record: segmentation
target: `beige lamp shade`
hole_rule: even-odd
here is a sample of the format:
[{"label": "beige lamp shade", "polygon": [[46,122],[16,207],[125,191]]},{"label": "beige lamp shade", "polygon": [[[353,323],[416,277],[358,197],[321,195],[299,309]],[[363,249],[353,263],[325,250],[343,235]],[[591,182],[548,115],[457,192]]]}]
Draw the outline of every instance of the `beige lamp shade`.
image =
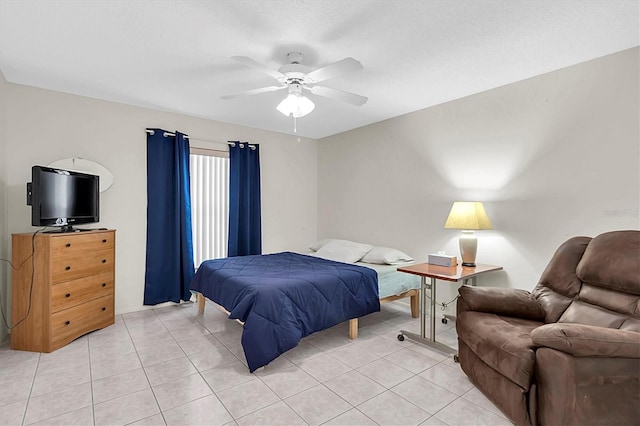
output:
[{"label": "beige lamp shade", "polygon": [[477,252],[477,239],[473,231],[480,230],[492,229],[492,225],[481,202],[454,202],[445,224],[445,228],[462,229],[462,234],[459,239],[459,244],[463,267],[476,267],[475,261]]},{"label": "beige lamp shade", "polygon": [[452,229],[473,230],[481,230],[492,229],[492,225],[487,215],[482,202],[454,202],[444,227]]}]

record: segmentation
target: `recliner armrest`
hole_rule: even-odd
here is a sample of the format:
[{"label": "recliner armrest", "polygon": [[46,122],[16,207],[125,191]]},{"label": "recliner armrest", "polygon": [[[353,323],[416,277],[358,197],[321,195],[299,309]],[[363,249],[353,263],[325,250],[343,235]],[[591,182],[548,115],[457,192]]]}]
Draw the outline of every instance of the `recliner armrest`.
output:
[{"label": "recliner armrest", "polygon": [[535,298],[528,292],[524,290],[508,288],[462,286],[459,289],[458,314],[465,310],[484,312],[540,321],[544,320],[545,314],[544,310]]},{"label": "recliner armrest", "polygon": [[530,335],[535,346],[552,348],[579,357],[605,357],[640,358],[640,333],[603,327],[571,323],[551,323],[534,329]]}]

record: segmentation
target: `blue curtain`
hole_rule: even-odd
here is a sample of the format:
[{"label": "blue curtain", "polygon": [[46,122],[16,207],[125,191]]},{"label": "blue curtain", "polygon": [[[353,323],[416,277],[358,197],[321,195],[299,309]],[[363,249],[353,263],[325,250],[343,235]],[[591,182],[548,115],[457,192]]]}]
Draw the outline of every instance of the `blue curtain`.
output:
[{"label": "blue curtain", "polygon": [[190,300],[191,295],[189,287],[194,274],[191,215],[189,163],[190,147],[185,135],[178,132],[174,135],[161,129],[146,129],[153,132],[147,134],[147,238],[144,305],[152,305],[169,301],[177,302]]},{"label": "blue curtain", "polygon": [[228,257],[261,254],[261,211],[260,176],[259,145],[237,142],[233,142],[229,148],[229,220]]}]

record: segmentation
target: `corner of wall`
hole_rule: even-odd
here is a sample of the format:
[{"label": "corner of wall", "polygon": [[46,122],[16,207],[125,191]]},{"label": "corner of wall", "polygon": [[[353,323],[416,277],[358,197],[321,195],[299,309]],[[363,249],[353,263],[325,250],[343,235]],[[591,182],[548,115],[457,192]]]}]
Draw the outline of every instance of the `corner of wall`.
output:
[{"label": "corner of wall", "polygon": [[[6,188],[7,182],[6,169],[6,157],[5,153],[6,137],[6,88],[7,82],[0,71],[0,258],[7,259],[8,255],[8,247],[9,241],[7,223],[7,193]],[[9,269],[6,262],[0,261],[0,307],[7,321],[9,321],[9,299],[10,295],[9,284]],[[2,345],[7,338],[9,333],[4,320],[0,321],[0,345]]]}]

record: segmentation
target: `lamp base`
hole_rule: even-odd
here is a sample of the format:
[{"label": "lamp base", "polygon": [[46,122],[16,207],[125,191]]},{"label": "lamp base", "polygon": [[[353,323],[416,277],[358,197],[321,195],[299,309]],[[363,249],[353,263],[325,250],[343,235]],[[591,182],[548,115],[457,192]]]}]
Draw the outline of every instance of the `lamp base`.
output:
[{"label": "lamp base", "polygon": [[462,266],[472,267],[476,266],[475,262],[477,250],[477,239],[472,230],[463,230],[461,235],[459,239],[459,246],[461,254],[462,262]]}]

